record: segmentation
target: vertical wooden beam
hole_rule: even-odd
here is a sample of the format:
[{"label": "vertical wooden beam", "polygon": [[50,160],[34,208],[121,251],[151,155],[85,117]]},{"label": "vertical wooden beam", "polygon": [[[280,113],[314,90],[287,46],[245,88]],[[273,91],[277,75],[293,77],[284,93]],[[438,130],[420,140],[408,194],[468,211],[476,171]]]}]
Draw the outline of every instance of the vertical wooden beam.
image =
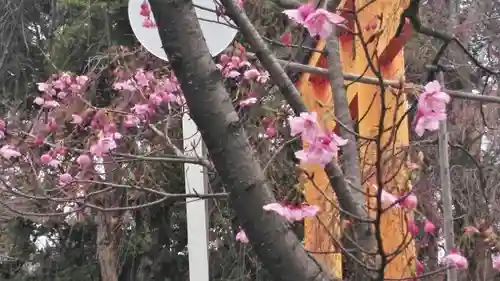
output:
[{"label": "vertical wooden beam", "polygon": [[[304,165],[303,168],[310,174],[314,174],[314,183],[307,179],[304,184],[307,201],[322,208],[322,212],[318,219],[314,218],[305,221],[305,246],[338,277],[342,278],[341,253],[331,253],[337,250],[331,238],[331,234],[338,239],[342,235],[338,211],[332,207],[330,202],[335,202],[335,196],[322,169],[315,165]],[[404,66],[403,47],[410,34],[406,25],[401,38],[393,38],[402,12],[409,2],[405,0],[377,0],[358,15],[362,27],[367,26],[377,17],[383,18],[376,28],[358,30],[354,32],[362,32],[366,41],[375,32],[383,31],[376,44],[372,42],[368,48],[370,53],[377,52],[384,60],[380,62],[383,78],[396,80],[404,75]],[[380,87],[358,83],[348,86],[347,92],[352,117],[358,121],[359,133],[364,136],[376,136],[381,115],[381,104]],[[298,86],[308,109],[317,112],[326,128],[335,129],[335,122],[327,113],[333,112],[332,95],[329,83],[325,83],[326,78],[304,73],[299,81]],[[367,70],[368,61],[359,39],[345,34],[340,37],[341,57],[343,64],[343,71],[374,77],[374,72]],[[395,209],[384,214],[382,218],[383,246],[386,253],[392,253],[405,243],[407,214],[400,210]],[[386,268],[385,278],[409,278],[415,271],[415,249],[412,242],[408,247],[395,257],[391,257],[391,261]],[[384,95],[385,104],[387,108],[384,123],[385,128],[389,128],[402,117],[406,108],[406,99],[402,93],[394,94],[388,90]],[[397,175],[385,188],[388,192],[399,193],[407,187],[406,181],[407,175],[405,170],[399,168],[402,160],[388,163],[384,167],[384,179]],[[373,144],[363,144],[360,149],[360,158],[362,159],[363,175],[367,182],[365,187],[367,191],[374,181],[372,164],[375,156],[375,148]],[[407,121],[405,117],[396,132],[396,139],[384,155],[389,159],[409,144],[409,134]],[[309,65],[326,67],[319,53],[314,53],[311,57]],[[348,0],[344,9],[365,5],[369,0],[356,0],[354,5]],[[317,50],[324,50],[325,41],[318,41]],[[391,131],[382,136],[383,142],[389,141]],[[367,207],[373,206],[367,201]],[[357,95],[362,92],[362,99]],[[350,22],[350,28],[355,26]],[[323,254],[328,251],[332,254]],[[318,106],[318,100],[322,106]]]},{"label": "vertical wooden beam", "polygon": [[[335,246],[335,242],[332,238],[340,241],[341,233],[339,219],[339,213],[331,203],[337,201],[331,187],[327,176],[322,168],[318,165],[301,165],[308,175],[314,175],[313,179],[302,178],[304,183],[306,202],[319,206],[321,211],[317,218],[307,218],[305,221],[305,248],[310,251],[321,263],[331,270],[331,273],[338,278],[342,278],[342,258]],[[318,76],[308,73],[303,73],[298,82],[298,88],[303,97],[305,105],[309,111],[316,111],[318,114],[318,119],[322,121],[322,125],[329,130],[333,130],[335,123],[332,117],[333,107],[329,81],[326,77]],[[309,65],[320,66],[321,55],[317,52],[313,52],[309,61]],[[322,40],[317,43],[316,50],[323,51],[326,41]]]},{"label": "vertical wooden beam", "polygon": [[[359,99],[359,115],[365,116],[359,123],[359,133],[364,136],[373,137],[378,136],[379,122],[382,117],[382,102],[384,102],[385,112],[383,123],[386,131],[381,138],[382,146],[390,143],[382,154],[385,162],[382,166],[382,180],[387,183],[383,186],[385,190],[396,195],[407,190],[407,173],[404,169],[404,157],[397,155],[409,145],[409,131],[407,118],[402,118],[407,107],[407,102],[403,92],[386,88],[382,98],[379,86],[360,84],[355,88],[347,90],[363,93],[363,99]],[[371,35],[381,31],[381,35],[367,46],[371,57],[375,51],[378,56],[382,56],[383,61],[372,61],[376,67],[380,66],[380,71],[384,79],[397,80],[404,76],[404,60],[403,49],[405,41],[410,37],[407,25],[401,37],[395,38],[394,36],[400,21],[400,15],[409,2],[405,0],[377,0],[358,15],[362,28],[366,26],[376,17],[382,18],[376,29],[369,30],[364,29],[357,32],[362,32],[366,41]],[[393,208],[382,215],[381,224],[383,239],[383,247],[386,254],[392,254],[404,245],[409,243],[409,246],[396,255],[391,257],[391,261],[386,267],[385,278],[407,278],[413,276],[415,269],[415,251],[414,244],[409,242],[410,237],[407,233],[407,219],[413,215],[402,209]],[[360,147],[360,154],[362,161],[363,176],[367,183],[365,188],[373,194],[372,185],[376,183],[376,179],[373,175],[376,158],[376,143],[365,144]],[[356,43],[356,73],[361,73],[368,64],[368,60],[358,39]],[[369,212],[374,214],[374,207],[373,200],[366,205],[373,211]],[[355,5],[359,7],[369,0],[358,0]],[[376,76],[370,69],[365,75],[369,76]],[[395,131],[390,128],[394,126],[399,126]]]}]

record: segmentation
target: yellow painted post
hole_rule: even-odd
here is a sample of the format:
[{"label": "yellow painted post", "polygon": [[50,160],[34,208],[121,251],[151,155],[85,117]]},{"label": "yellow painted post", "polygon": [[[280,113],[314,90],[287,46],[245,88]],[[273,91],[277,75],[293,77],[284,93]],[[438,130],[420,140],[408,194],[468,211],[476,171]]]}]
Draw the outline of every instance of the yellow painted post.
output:
[{"label": "yellow painted post", "polygon": [[[313,182],[307,179],[304,184],[307,202],[320,206],[322,212],[318,219],[314,218],[305,221],[305,247],[311,252],[338,277],[342,277],[341,257],[331,237],[339,239],[342,233],[338,211],[330,204],[336,200],[324,171],[317,165],[303,165],[309,175],[314,175]],[[404,75],[404,61],[403,52],[398,52],[397,45],[393,38],[399,22],[400,14],[409,2],[400,0],[377,0],[357,15],[362,27],[367,26],[377,16],[382,16],[382,21],[376,29],[356,31],[361,32],[366,41],[373,34],[382,30],[382,35],[368,46],[370,54],[376,51],[378,55],[389,59],[383,62],[380,70],[385,79],[398,79]],[[400,124],[395,137],[384,153],[385,159],[394,159],[383,165],[384,180],[395,177],[384,188],[396,195],[406,188],[406,172],[398,167],[403,159],[395,160],[395,154],[409,143],[407,120],[399,122],[406,108],[405,95],[401,92],[387,90],[384,96],[386,108],[384,122],[384,126],[387,130],[396,122]],[[379,86],[354,83],[348,87],[347,95],[359,127],[359,133],[363,136],[377,136],[382,102]],[[315,75],[304,73],[299,80],[298,86],[308,109],[317,112],[326,128],[333,129],[336,125],[331,115],[333,107],[330,85],[325,82],[325,78],[311,77]],[[405,243],[406,223],[405,213],[395,209],[383,215],[381,224],[384,250],[388,253],[392,253]],[[341,56],[344,72],[356,73],[374,77],[374,72],[367,70],[368,61],[359,39],[353,39],[346,36],[341,39]],[[415,269],[415,246],[410,242],[410,246],[392,258],[385,272],[385,278],[401,278],[413,276]],[[368,181],[365,187],[368,192],[375,180],[373,176],[375,155],[375,147],[373,143],[360,146],[360,155],[364,179]],[[323,66],[319,53],[313,53],[308,65]],[[392,132],[388,130],[382,137],[384,144],[388,141]],[[355,7],[360,7],[370,0],[356,0]],[[317,50],[324,50],[325,41],[318,41]],[[367,207],[373,208],[372,200],[367,200]],[[352,2],[348,0],[344,8],[352,7]],[[390,56],[395,47],[397,54]],[[318,99],[323,106],[318,106]]]}]

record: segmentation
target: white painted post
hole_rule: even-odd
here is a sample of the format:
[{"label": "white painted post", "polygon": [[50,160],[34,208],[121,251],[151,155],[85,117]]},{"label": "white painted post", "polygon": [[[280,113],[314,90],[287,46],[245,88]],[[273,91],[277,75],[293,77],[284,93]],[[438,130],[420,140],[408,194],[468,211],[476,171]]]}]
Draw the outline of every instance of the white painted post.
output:
[{"label": "white painted post", "polygon": [[[206,200],[191,198],[186,198],[188,244],[189,268],[189,273],[190,281],[209,281],[209,271],[208,248],[209,243],[208,234],[208,213]],[[187,156],[204,156],[202,136],[198,131],[197,126],[186,112],[183,117],[183,127],[184,151]],[[200,165],[184,163],[185,177],[185,187],[186,193],[190,193],[207,194],[207,177],[205,168]]]}]

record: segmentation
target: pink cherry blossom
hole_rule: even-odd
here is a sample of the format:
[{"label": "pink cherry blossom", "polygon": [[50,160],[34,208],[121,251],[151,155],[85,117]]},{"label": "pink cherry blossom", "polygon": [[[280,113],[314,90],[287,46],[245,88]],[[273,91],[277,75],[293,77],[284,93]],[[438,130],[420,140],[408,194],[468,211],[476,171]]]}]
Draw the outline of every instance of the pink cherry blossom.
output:
[{"label": "pink cherry blossom", "polygon": [[468,226],[464,227],[464,234],[467,235],[473,235],[475,233],[480,233],[480,232],[476,227],[472,226]]},{"label": "pink cherry blossom", "polygon": [[463,270],[468,268],[468,262],[466,258],[457,251],[455,250],[450,250],[450,252],[443,258],[443,262],[448,266]]},{"label": "pink cherry blossom", "polygon": [[52,85],[47,83],[38,83],[37,82],[38,90],[42,92],[49,93],[52,89]]},{"label": "pink cherry blossom", "polygon": [[61,165],[61,161],[60,161],[56,159],[52,159],[47,165],[53,167],[53,168],[57,168]]},{"label": "pink cherry blossom", "polygon": [[74,124],[81,124],[83,122],[83,118],[79,115],[75,114],[72,114],[72,119],[71,123]]},{"label": "pink cherry blossom", "polygon": [[133,81],[129,79],[129,80],[124,81],[120,82],[117,82],[113,84],[113,88],[116,90],[124,90],[133,92],[137,90],[137,89],[135,86]]},{"label": "pink cherry blossom", "polygon": [[[399,208],[400,206],[398,202],[398,198],[392,194],[382,189],[381,194],[381,202],[382,208],[386,208],[393,207]],[[374,191],[378,190],[378,187],[376,185],[373,185],[373,188],[376,190]]]},{"label": "pink cherry blossom", "polygon": [[239,102],[239,105],[242,107],[247,107],[254,104],[258,102],[258,99],[254,97],[249,97],[251,98],[248,98]]},{"label": "pink cherry blossom", "polygon": [[124,122],[125,127],[129,128],[136,127],[140,124],[140,120],[137,116],[128,114],[130,115],[126,115]]},{"label": "pink cherry blossom", "polygon": [[276,136],[277,131],[276,130],[274,126],[273,125],[269,125],[266,129],[266,134],[268,137],[272,137]]},{"label": "pink cherry blossom", "polygon": [[319,212],[319,208],[317,206],[305,204],[299,205],[288,205],[277,203],[271,203],[264,206],[263,205],[263,209],[267,211],[274,211],[279,215],[292,222],[295,221],[300,221],[307,217],[313,217]]},{"label": "pink cherry blossom", "polygon": [[239,71],[235,70],[230,70],[229,73],[228,71],[226,75],[223,75],[228,78],[235,78],[240,76],[242,74]]},{"label": "pink cherry blossom", "polygon": [[416,223],[412,220],[408,220],[407,226],[408,230],[409,233],[414,237],[418,234],[419,230],[419,229]]},{"label": "pink cherry blossom", "polygon": [[85,154],[83,154],[79,156],[76,161],[79,165],[81,169],[84,169],[91,165],[92,161],[89,155]]},{"label": "pink cherry blossom", "polygon": [[41,106],[45,103],[45,100],[41,97],[36,97],[33,102],[33,103],[38,105]]},{"label": "pink cherry blossom", "polygon": [[255,69],[251,69],[244,72],[244,78],[248,80],[252,80],[254,79],[259,83],[263,84],[267,82],[268,81],[270,77],[268,72],[266,71],[261,72],[254,68]]},{"label": "pink cherry blossom", "polygon": [[81,76],[77,76],[76,78],[76,82],[80,85],[84,85],[89,79],[88,76],[82,75]]},{"label": "pink cherry blossom", "polygon": [[492,268],[498,271],[500,271],[500,255],[497,254],[492,257]]},{"label": "pink cherry blossom", "polygon": [[72,175],[68,173],[64,173],[59,176],[59,185],[64,186],[65,186],[69,184],[73,181],[73,179]]},{"label": "pink cherry blossom", "polygon": [[236,235],[236,240],[240,242],[241,243],[245,244],[249,243],[249,240],[245,232],[243,231],[245,230],[240,230]]},{"label": "pink cherry blossom", "polygon": [[438,130],[439,126],[439,121],[446,120],[446,104],[450,102],[450,96],[442,91],[439,82],[433,81],[426,84],[424,92],[420,96],[418,102],[417,110],[415,118],[415,131],[417,135],[422,136],[425,130],[434,131]]},{"label": "pink cherry blossom", "polygon": [[61,100],[66,98],[68,94],[68,93],[61,91],[58,93],[57,94],[57,98],[61,99]]},{"label": "pink cherry blossom", "polygon": [[292,36],[290,31],[286,31],[288,32],[283,33],[280,38],[280,42],[286,46],[290,46],[292,43]]},{"label": "pink cherry blossom", "polygon": [[289,117],[289,121],[291,132],[290,131],[291,136],[295,136],[301,134],[307,136],[311,141],[315,136],[318,129],[319,124],[317,122],[317,112],[303,112],[297,117]]},{"label": "pink cherry blossom", "polygon": [[315,36],[318,35],[321,39],[325,39],[330,36],[333,30],[333,26],[341,24],[346,21],[344,18],[338,15],[331,13],[324,9],[318,9],[311,14],[305,19],[304,25],[308,30],[311,36]]},{"label": "pink cherry blossom", "polygon": [[401,200],[399,204],[403,207],[404,207],[408,209],[416,209],[418,202],[416,195],[415,195],[412,193],[408,194],[410,195],[403,195],[404,200]]},{"label": "pink cherry blossom", "polygon": [[60,79],[57,80],[53,82],[52,81],[52,86],[57,89],[62,90],[66,88],[67,86],[67,84],[63,81]]},{"label": "pink cherry blossom", "polygon": [[299,24],[304,24],[309,15],[313,13],[315,9],[314,5],[310,3],[306,4],[301,5],[298,9],[288,9],[283,11],[283,13],[287,15],[288,17],[294,21]]},{"label": "pink cherry blossom", "polygon": [[93,155],[98,156],[102,156],[107,153],[117,148],[117,145],[113,136],[101,134],[97,142],[90,147],[90,153]]},{"label": "pink cherry blossom", "polygon": [[138,117],[143,118],[148,118],[154,112],[148,104],[137,104],[131,109]]},{"label": "pink cherry blossom", "polygon": [[417,275],[421,275],[423,274],[425,269],[424,270],[424,265],[418,260],[416,260],[416,273]]},{"label": "pink cherry blossom", "polygon": [[72,82],[72,75],[69,73],[64,73],[60,76],[59,80],[66,84],[71,84]]},{"label": "pink cherry blossom", "polygon": [[45,154],[43,154],[40,158],[40,162],[45,165],[48,165],[52,160],[53,159],[51,155],[47,153]]},{"label": "pink cherry blossom", "polygon": [[21,155],[21,153],[13,148],[9,145],[5,145],[0,148],[0,155],[4,158],[8,160],[12,158],[20,157]]},{"label": "pink cherry blossom", "polygon": [[[303,161],[304,163],[317,164],[323,167],[327,164],[331,162],[336,155],[339,149],[338,147],[346,144],[347,140],[341,138],[334,133],[328,135],[320,133],[318,133],[311,143],[310,141],[307,147],[299,151],[295,152],[295,157]],[[307,137],[307,138],[309,142],[309,137]]]},{"label": "pink cherry blossom", "polygon": [[424,232],[427,233],[434,233],[436,229],[435,225],[430,221],[426,219],[424,222]]},{"label": "pink cherry blossom", "polygon": [[148,28],[155,28],[156,26],[156,25],[151,18],[145,18],[143,21],[143,27]]},{"label": "pink cherry blossom", "polygon": [[45,103],[44,101],[43,107],[48,108],[56,108],[60,106],[60,105],[57,101],[51,100],[45,100]]},{"label": "pink cherry blossom", "polygon": [[151,12],[150,7],[146,0],[144,0],[142,4],[141,2],[140,9],[140,13],[141,15],[146,17],[150,15]]}]

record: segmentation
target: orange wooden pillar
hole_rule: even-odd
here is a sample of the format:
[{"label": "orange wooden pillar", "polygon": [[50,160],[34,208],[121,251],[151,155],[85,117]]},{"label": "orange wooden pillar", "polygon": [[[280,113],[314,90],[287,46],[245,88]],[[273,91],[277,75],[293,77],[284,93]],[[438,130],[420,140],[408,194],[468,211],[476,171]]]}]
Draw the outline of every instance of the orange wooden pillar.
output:
[{"label": "orange wooden pillar", "polygon": [[[317,218],[309,218],[305,220],[305,248],[310,251],[322,263],[328,268],[335,277],[342,278],[342,257],[335,245],[335,241],[333,239],[341,237],[340,220],[339,213],[331,203],[336,201],[335,196],[331,187],[327,176],[323,169],[318,165],[303,164],[302,168],[307,171],[307,174],[314,177],[310,180],[306,175],[302,179],[304,184],[306,201],[311,204],[319,206],[321,211]],[[317,112],[319,120],[326,129],[333,130],[335,126],[334,120],[331,116],[333,109],[332,96],[328,79],[325,77],[303,73],[298,82],[298,87],[303,97],[306,106],[308,110]],[[324,60],[319,52],[313,52],[308,65],[320,66]],[[316,50],[323,50],[325,46],[325,41],[323,40],[318,42]]]},{"label": "orange wooden pillar", "polygon": [[[318,205],[323,210],[318,218],[307,219],[305,223],[305,247],[311,252],[338,277],[342,276],[341,256],[331,237],[340,238],[341,230],[338,213],[331,203],[336,200],[324,171],[317,165],[303,165],[309,175],[314,174],[314,183],[308,180],[304,183],[306,199],[309,203]],[[380,65],[380,71],[385,79],[397,80],[404,75],[404,59],[402,49],[410,31],[405,27],[403,34],[397,38],[393,38],[399,22],[400,14],[407,5],[408,1],[377,0],[357,15],[364,30],[355,30],[362,33],[365,41],[373,34],[382,31],[381,36],[368,45],[369,52],[378,54],[379,62],[373,61],[376,66]],[[347,93],[353,119],[358,121],[359,133],[363,136],[377,136],[379,123],[381,116],[381,102],[385,102],[384,126],[388,131],[382,136],[383,144],[391,139],[390,135],[394,133],[390,128],[401,119],[406,108],[404,93],[387,90],[382,100],[379,86],[355,83],[348,87]],[[329,113],[333,112],[332,94],[328,81],[323,77],[304,73],[299,81],[298,86],[308,109],[317,112],[327,129],[335,128],[335,122]],[[409,143],[407,120],[405,118],[400,124],[391,143],[383,154],[386,159],[393,159],[384,165],[383,177],[386,179],[396,174],[393,180],[384,187],[387,191],[397,194],[406,188],[406,174],[404,170],[397,168],[402,159],[396,160],[395,155]],[[341,57],[343,64],[343,71],[373,77],[375,76],[371,70],[366,70],[368,61],[359,39],[345,35],[340,37]],[[386,253],[392,253],[405,244],[406,226],[406,214],[393,209],[382,216],[383,246]],[[409,247],[392,257],[384,275],[388,278],[401,278],[413,276],[415,269],[415,249],[411,242]],[[368,181],[365,187],[369,192],[369,188],[374,182],[375,144],[360,143],[360,156],[364,179]],[[318,53],[314,53],[308,64],[317,66],[326,67],[325,60]],[[382,18],[376,28],[364,29],[378,16]],[[353,9],[354,0],[346,0],[343,9]],[[355,6],[360,7],[370,0],[356,0]],[[317,45],[317,50],[323,50],[325,42],[320,40]],[[348,26],[354,30],[355,25],[350,21]],[[367,208],[373,208],[372,202],[367,202]],[[348,18],[348,12],[344,16]]]}]

